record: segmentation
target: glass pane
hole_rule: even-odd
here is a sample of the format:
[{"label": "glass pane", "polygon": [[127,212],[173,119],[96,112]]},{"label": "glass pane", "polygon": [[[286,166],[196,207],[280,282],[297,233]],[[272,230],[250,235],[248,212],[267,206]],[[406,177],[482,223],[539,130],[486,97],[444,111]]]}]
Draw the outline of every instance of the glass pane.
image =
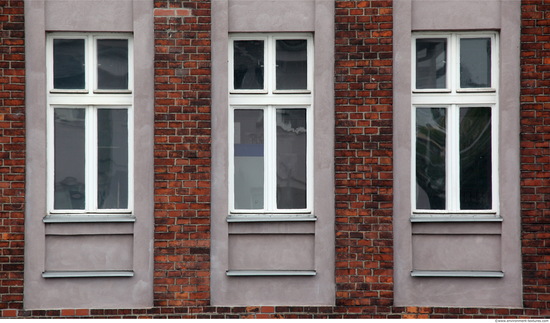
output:
[{"label": "glass pane", "polygon": [[54,111],[54,203],[54,209],[61,210],[81,210],[85,208],[85,110],[74,108],[56,108]]},{"label": "glass pane", "polygon": [[460,88],[487,88],[491,87],[491,38],[465,38],[460,40]]},{"label": "glass pane", "polygon": [[235,110],[234,115],[234,187],[235,209],[264,209],[264,125],[263,110]]},{"label": "glass pane", "polygon": [[53,39],[53,49],[54,89],[85,89],[85,43],[84,39]]},{"label": "glass pane", "polygon": [[446,88],[446,80],[447,40],[444,38],[436,38],[432,39],[416,39],[416,89],[442,89]]},{"label": "glass pane", "polygon": [[241,40],[234,42],[234,89],[241,90],[245,89],[252,90],[259,90],[264,89],[264,41],[258,40]]},{"label": "glass pane", "polygon": [[128,89],[128,39],[101,39],[97,41],[97,56],[98,64],[97,69],[98,75],[98,79],[97,83],[98,89],[111,90],[117,90]]},{"label": "glass pane", "polygon": [[301,209],[306,208],[307,168],[306,162],[307,152],[307,138],[306,109],[277,109],[277,205],[278,209]]},{"label": "glass pane", "polygon": [[127,109],[98,109],[98,209],[124,209],[128,208],[128,116]]},{"label": "glass pane", "polygon": [[487,107],[481,108],[460,108],[460,201],[461,209],[492,209],[492,178],[491,133],[491,109]]},{"label": "glass pane", "polygon": [[416,208],[421,209],[442,210],[446,208],[446,108],[416,108]]},{"label": "glass pane", "polygon": [[276,40],[276,90],[298,90],[307,89],[307,40]]}]

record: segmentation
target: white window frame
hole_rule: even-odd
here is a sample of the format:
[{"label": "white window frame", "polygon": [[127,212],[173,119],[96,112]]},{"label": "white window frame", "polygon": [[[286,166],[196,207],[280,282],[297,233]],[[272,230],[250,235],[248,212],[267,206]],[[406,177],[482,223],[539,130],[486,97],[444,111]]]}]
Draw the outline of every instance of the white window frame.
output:
[{"label": "white window frame", "polygon": [[[420,32],[412,35],[412,73],[411,146],[411,207],[413,217],[438,216],[497,216],[499,212],[499,188],[498,184],[499,172],[499,142],[498,138],[499,128],[498,98],[499,68],[499,45],[497,32]],[[492,208],[483,210],[460,209],[460,202],[459,127],[459,109],[468,107],[486,107],[491,109],[492,204]],[[446,127],[446,206],[444,210],[416,209],[416,108],[445,108],[447,112]],[[420,38],[447,38],[447,89],[416,89],[416,41]],[[491,88],[460,88],[460,76],[459,72],[460,52],[459,43],[461,38],[490,38],[492,47],[491,54]]]},{"label": "white window frame", "polygon": [[[133,36],[128,33],[65,33],[57,32],[48,34],[46,39],[47,101],[47,186],[47,202],[48,214],[98,214],[102,215],[117,214],[131,214],[133,210],[134,198],[133,189],[134,181],[133,177],[134,169],[134,133],[133,122],[134,118],[133,103]],[[85,126],[85,208],[80,210],[66,209],[54,209],[55,180],[54,173],[55,169],[54,160],[55,156],[54,137],[54,109],[75,108],[85,110],[86,117]],[[97,180],[97,109],[126,109],[128,121],[128,207],[124,209],[98,209],[97,204],[98,185]],[[53,42],[55,38],[70,39],[85,39],[85,88],[76,90],[54,89],[53,84]],[[128,39],[128,89],[118,90],[97,90],[97,57],[96,44],[98,39]]]},{"label": "white window frame", "polygon": [[[300,215],[309,215],[313,213],[313,147],[314,143],[313,108],[313,36],[308,33],[278,33],[272,34],[256,33],[248,34],[231,34],[229,41],[229,105],[228,128],[228,185],[229,211],[231,215],[255,216],[268,217],[279,215],[288,216],[292,214]],[[306,165],[306,208],[300,209],[278,209],[276,205],[276,177],[277,171],[276,166],[276,109],[306,109],[307,138]],[[234,111],[238,109],[260,109],[264,111],[264,209],[235,209],[234,192]],[[308,44],[307,55],[308,65],[307,90],[275,90],[275,44],[278,39],[306,39]],[[235,90],[233,84],[233,43],[237,40],[264,40],[264,90]]]}]

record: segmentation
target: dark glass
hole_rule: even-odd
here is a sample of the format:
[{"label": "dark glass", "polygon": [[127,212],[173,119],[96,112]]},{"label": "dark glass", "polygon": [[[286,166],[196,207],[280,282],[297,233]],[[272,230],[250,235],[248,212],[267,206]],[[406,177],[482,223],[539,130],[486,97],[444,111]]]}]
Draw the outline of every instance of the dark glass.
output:
[{"label": "dark glass", "polygon": [[306,109],[277,109],[277,205],[278,209],[303,209],[307,207],[307,136]]},{"label": "dark glass", "polygon": [[416,209],[443,210],[446,208],[446,113],[446,108],[416,108]]},{"label": "dark glass", "polygon": [[460,88],[491,88],[491,38],[464,38],[460,40]]},{"label": "dark glass", "polygon": [[492,178],[491,121],[491,109],[487,107],[476,107],[472,108],[460,108],[460,207],[464,210],[492,209]]},{"label": "dark glass", "polygon": [[234,89],[239,90],[259,90],[264,89],[264,41],[258,40],[241,40],[237,41],[234,41]]},{"label": "dark glass", "polygon": [[263,110],[250,110],[240,109],[234,111],[234,199],[235,209],[264,209],[264,127]]},{"label": "dark glass", "polygon": [[54,209],[59,210],[83,210],[86,204],[85,187],[85,110],[74,108],[55,108],[54,114]]},{"label": "dark glass", "polygon": [[78,89],[85,89],[85,43],[84,39],[53,39],[53,66],[54,88],[71,90]]},{"label": "dark glass", "polygon": [[416,89],[446,89],[446,78],[447,66],[446,62],[447,58],[447,40],[444,38],[433,38],[428,39],[416,39]]},{"label": "dark glass", "polygon": [[98,144],[98,209],[124,209],[128,208],[128,114],[127,109],[98,109],[98,132],[97,136]]},{"label": "dark glass", "polygon": [[276,90],[303,90],[307,89],[307,40],[276,40]]},{"label": "dark glass", "polygon": [[98,62],[97,69],[98,76],[97,85],[98,89],[105,90],[123,90],[128,89],[128,73],[129,69],[128,46],[128,39],[99,39],[97,42],[97,58]]}]

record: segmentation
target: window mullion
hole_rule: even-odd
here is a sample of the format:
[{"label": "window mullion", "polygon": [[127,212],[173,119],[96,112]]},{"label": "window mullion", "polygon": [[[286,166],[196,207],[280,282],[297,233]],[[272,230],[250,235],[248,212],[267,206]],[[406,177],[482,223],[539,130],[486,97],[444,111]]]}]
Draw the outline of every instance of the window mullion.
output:
[{"label": "window mullion", "polygon": [[89,106],[85,109],[87,110],[86,115],[87,122],[86,123],[86,158],[85,162],[86,176],[86,209],[89,211],[97,211],[97,161],[98,157],[97,154],[98,140],[97,107]]},{"label": "window mullion", "polygon": [[267,106],[264,111],[265,121],[264,125],[265,129],[264,142],[265,165],[264,171],[265,181],[264,198],[266,211],[271,212],[275,211],[277,208],[276,198],[277,166],[276,159],[277,155],[276,146],[277,142],[276,137],[276,109],[272,106]]},{"label": "window mullion", "polygon": [[459,125],[459,106],[453,105],[448,108],[448,118],[447,122],[448,126],[447,141],[448,146],[447,153],[447,189],[446,187],[448,203],[447,210],[452,212],[460,210],[460,155],[459,136],[460,132]]}]

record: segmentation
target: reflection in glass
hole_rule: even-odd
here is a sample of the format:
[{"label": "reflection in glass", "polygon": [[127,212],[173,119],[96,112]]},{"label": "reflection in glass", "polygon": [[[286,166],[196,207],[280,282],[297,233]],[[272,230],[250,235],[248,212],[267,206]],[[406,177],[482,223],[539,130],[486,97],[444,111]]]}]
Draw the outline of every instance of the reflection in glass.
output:
[{"label": "reflection in glass", "polygon": [[491,38],[462,38],[460,41],[460,88],[487,88],[491,87]]},{"label": "reflection in glass", "polygon": [[276,40],[276,90],[302,90],[307,89],[307,40]]},{"label": "reflection in glass", "polygon": [[84,39],[53,39],[53,65],[54,89],[85,89],[85,43]]},{"label": "reflection in glass", "polygon": [[306,109],[277,109],[277,205],[278,209],[301,209],[306,208],[307,169],[306,165],[307,143]]},{"label": "reflection in glass", "polygon": [[119,90],[128,89],[128,39],[99,39],[97,42],[97,53],[98,67],[97,65],[98,78],[97,85],[98,89],[109,90]]},{"label": "reflection in glass", "polygon": [[85,208],[85,110],[74,108],[56,108],[54,111],[54,203],[54,209],[59,210],[81,210]]},{"label": "reflection in glass", "polygon": [[444,38],[435,38],[431,39],[416,39],[416,89],[445,89],[447,85],[446,86],[447,40]]},{"label": "reflection in glass", "polygon": [[239,90],[259,90],[264,89],[264,42],[260,40],[241,40],[237,41],[234,41],[234,89]]},{"label": "reflection in glass", "polygon": [[234,111],[234,201],[235,209],[264,209],[264,125],[263,110],[251,110],[239,109]]},{"label": "reflection in glass", "polygon": [[446,122],[446,108],[416,108],[416,208],[421,209],[442,210],[446,208],[446,134],[447,129]]},{"label": "reflection in glass", "polygon": [[492,209],[492,172],[491,139],[491,109],[487,107],[477,107],[473,108],[460,108],[460,205],[462,210],[467,210]]},{"label": "reflection in glass", "polygon": [[98,175],[98,209],[128,209],[128,114],[126,109],[98,109]]}]

